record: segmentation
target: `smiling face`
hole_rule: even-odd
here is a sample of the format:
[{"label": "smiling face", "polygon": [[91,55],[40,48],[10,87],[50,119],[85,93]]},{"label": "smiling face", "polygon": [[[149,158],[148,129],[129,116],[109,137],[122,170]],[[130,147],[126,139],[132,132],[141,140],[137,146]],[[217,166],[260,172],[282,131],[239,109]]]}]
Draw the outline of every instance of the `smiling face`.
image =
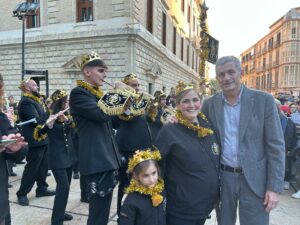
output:
[{"label": "smiling face", "polygon": [[154,162],[151,161],[150,163],[137,174],[134,173],[134,177],[140,184],[141,185],[145,187],[153,187],[157,184],[158,180],[158,171],[157,167]]},{"label": "smiling face", "polygon": [[224,94],[236,93],[240,93],[239,92],[241,85],[241,80],[240,82],[241,76],[241,71],[238,70],[233,62],[229,62],[222,65],[217,66],[216,71],[216,78],[222,89]]},{"label": "smiling face", "polygon": [[84,74],[85,81],[96,87],[102,86],[104,81],[106,77],[106,75],[107,69],[103,67],[99,66],[95,66],[91,67],[90,66],[86,66],[83,70],[83,74]]},{"label": "smiling face", "polygon": [[181,98],[177,104],[177,108],[182,114],[185,118],[191,122],[198,122],[197,117],[198,113],[199,114],[201,107],[201,101],[199,96],[196,92],[196,91],[192,89],[185,93],[183,97]]}]

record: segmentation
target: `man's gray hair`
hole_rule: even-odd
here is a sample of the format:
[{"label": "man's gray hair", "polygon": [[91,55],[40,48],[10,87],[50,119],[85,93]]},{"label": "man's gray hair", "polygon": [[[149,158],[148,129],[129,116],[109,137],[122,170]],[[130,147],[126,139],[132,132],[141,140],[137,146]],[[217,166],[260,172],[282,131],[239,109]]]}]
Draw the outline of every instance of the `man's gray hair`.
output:
[{"label": "man's gray hair", "polygon": [[233,63],[237,69],[238,69],[241,74],[242,70],[242,69],[240,61],[237,57],[233,56],[224,56],[222,57],[217,60],[215,68],[217,69],[217,67],[223,65],[227,63]]}]

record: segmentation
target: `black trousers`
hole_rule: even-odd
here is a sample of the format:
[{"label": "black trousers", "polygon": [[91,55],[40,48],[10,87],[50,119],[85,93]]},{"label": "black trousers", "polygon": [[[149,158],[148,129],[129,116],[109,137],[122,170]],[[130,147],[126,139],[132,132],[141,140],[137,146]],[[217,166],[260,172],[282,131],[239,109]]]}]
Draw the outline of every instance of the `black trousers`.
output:
[{"label": "black trousers", "polygon": [[169,215],[167,215],[167,224],[170,225],[204,225],[206,220],[206,219],[191,220],[183,219]]},{"label": "black trousers", "polygon": [[36,192],[42,192],[47,190],[48,184],[46,183],[46,179],[48,171],[47,152],[47,145],[43,146],[33,148],[29,148],[26,158],[27,163],[25,166],[23,173],[19,190],[17,193],[18,197],[22,196],[26,196],[31,190],[34,185],[35,181],[37,183],[37,187]]},{"label": "black trousers", "polygon": [[80,184],[81,194],[81,198],[86,198],[88,197],[87,188],[87,184],[86,177],[81,175],[80,173]]},{"label": "black trousers", "polygon": [[120,167],[119,172],[119,183],[118,188],[117,205],[117,213],[118,217],[119,217],[121,209],[122,199],[124,195],[125,188],[129,187],[130,179],[127,173],[126,174],[127,168],[128,167]]},{"label": "black trousers", "polygon": [[[111,194],[107,194],[105,197],[101,197],[97,194],[94,194],[90,196],[89,203],[89,214],[87,222],[87,225],[107,225],[108,223],[110,209],[112,198],[113,193],[109,193]],[[91,183],[92,182],[97,182],[99,179],[103,174],[104,173],[99,173],[97,174],[89,175],[85,176],[86,178],[87,184]]]},{"label": "black trousers", "polygon": [[53,225],[63,225],[63,220],[66,207],[69,195],[70,185],[72,177],[72,167],[67,168],[57,169],[52,170],[55,179],[57,184],[56,189],[56,193],[54,201],[51,223]]}]

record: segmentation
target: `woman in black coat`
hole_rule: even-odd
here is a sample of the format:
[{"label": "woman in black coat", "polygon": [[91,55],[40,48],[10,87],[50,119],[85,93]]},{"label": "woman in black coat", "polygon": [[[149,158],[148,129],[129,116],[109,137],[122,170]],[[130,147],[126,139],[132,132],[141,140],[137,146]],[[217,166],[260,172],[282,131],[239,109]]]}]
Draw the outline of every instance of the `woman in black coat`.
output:
[{"label": "woman in black coat", "polygon": [[214,133],[211,129],[211,126],[205,116],[200,112],[201,102],[200,97],[191,85],[187,85],[181,82],[176,86],[176,118],[179,123],[168,124],[163,126],[156,139],[154,144],[160,151],[163,159],[162,169],[166,186],[167,200],[167,225],[203,225],[218,201],[219,193],[219,150]]},{"label": "woman in black coat", "polygon": [[64,111],[68,108],[68,97],[66,92],[61,90],[57,90],[50,96],[53,102],[50,108],[51,115],[45,126],[37,126],[34,134],[35,140],[42,140],[48,133],[49,141],[48,157],[49,167],[52,171],[57,184],[52,216],[51,221],[51,225],[62,225],[63,221],[73,219],[72,215],[65,213],[65,211],[68,199],[70,186],[72,175],[72,166],[75,161],[75,156],[73,149],[71,133],[71,129],[75,127],[72,118],[67,116]]}]

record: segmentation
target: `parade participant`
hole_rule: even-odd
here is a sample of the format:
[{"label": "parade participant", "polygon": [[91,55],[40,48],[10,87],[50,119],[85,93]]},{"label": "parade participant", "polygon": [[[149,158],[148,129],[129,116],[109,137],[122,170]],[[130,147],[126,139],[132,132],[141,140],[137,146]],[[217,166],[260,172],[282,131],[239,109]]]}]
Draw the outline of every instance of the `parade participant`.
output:
[{"label": "parade participant", "polygon": [[87,225],[107,225],[108,221],[110,207],[112,199],[112,193],[115,183],[113,179],[116,174],[115,171],[119,169],[120,162],[119,153],[115,141],[111,125],[111,117],[104,113],[97,105],[98,101],[103,95],[101,88],[106,77],[107,66],[97,53],[82,55],[80,65],[83,75],[83,80],[77,81],[77,86],[71,91],[70,98],[70,108],[71,114],[75,122],[77,128],[79,139],[79,168],[81,175],[85,176],[88,185],[89,199],[89,213]]},{"label": "parade participant", "polygon": [[[163,123],[161,120],[162,115],[165,109],[167,109],[168,106],[166,104],[166,95],[163,91],[159,90],[156,90],[154,94],[155,99],[153,104],[149,106],[149,110],[147,110],[148,114],[148,120],[151,131],[152,137],[154,141],[155,139],[157,134],[163,125]],[[151,108],[152,106],[152,110]]]},{"label": "parade participant", "polygon": [[162,156],[162,169],[166,185],[167,201],[167,225],[203,225],[218,201],[219,191],[219,150],[214,133],[206,117],[200,112],[201,102],[199,95],[194,89],[192,85],[188,85],[183,82],[179,82],[175,89],[176,99],[176,118],[179,123],[172,123],[164,125],[158,134],[154,144],[159,150]]},{"label": "parade participant", "polygon": [[71,130],[75,125],[71,117],[64,111],[68,109],[68,96],[65,90],[56,90],[51,96],[52,103],[50,109],[51,114],[46,125],[39,125],[35,128],[34,137],[37,141],[41,141],[48,136],[49,140],[48,159],[49,165],[49,169],[51,169],[57,184],[56,189],[56,193],[53,206],[53,210],[51,220],[51,225],[62,225],[64,221],[70,220],[74,217],[69,214],[65,213],[65,211],[68,199],[72,175],[72,166],[75,160],[75,154],[73,151],[72,139],[71,134]]},{"label": "parade participant", "polygon": [[162,158],[158,150],[154,151],[148,149],[143,151],[136,151],[132,158],[129,160],[128,167],[128,172],[133,174],[129,186],[126,190],[127,195],[121,209],[119,220],[119,225],[166,225],[166,199],[164,195],[164,183],[159,174],[159,170],[158,161]]},{"label": "parade participant", "polygon": [[270,94],[250,89],[241,84],[241,79],[242,69],[239,59],[233,56],[226,56],[219,59],[216,64],[216,78],[222,90],[223,91],[204,101],[202,108],[203,113],[207,116],[213,127],[221,147],[221,206],[220,219],[219,223],[222,225],[231,225],[236,223],[237,208],[239,208],[239,219],[241,225],[265,225],[269,224],[269,212],[278,205],[278,193],[283,190],[284,166],[285,157],[283,133],[281,127],[274,99]]},{"label": "parade participant", "polygon": [[[116,138],[119,150],[125,161],[128,162],[128,160],[134,153],[138,149],[146,149],[152,147],[152,138],[149,126],[146,117],[144,110],[136,114],[134,108],[129,108],[131,114],[124,114],[118,117],[115,117],[113,121],[114,126],[117,130]],[[119,181],[117,203],[117,212],[119,216],[121,206],[121,202],[123,197],[125,188],[129,185],[129,178],[127,172],[127,165],[123,165],[119,170]],[[127,75],[123,78],[123,83],[131,87],[138,93],[139,91],[140,81],[135,74],[132,73]]]},{"label": "parade participant", "polygon": [[37,141],[33,138],[34,128],[39,124],[44,124],[47,119],[49,115],[46,111],[46,108],[44,104],[40,99],[39,92],[39,87],[33,79],[28,78],[22,81],[19,87],[22,92],[22,96],[18,106],[18,110],[19,116],[20,121],[27,121],[35,118],[36,123],[29,123],[22,126],[22,133],[28,143],[28,152],[26,158],[27,163],[25,166],[23,173],[20,187],[16,194],[18,198],[18,203],[23,206],[29,205],[29,201],[27,195],[31,190],[35,182],[37,183],[36,196],[37,197],[51,196],[55,195],[55,192],[48,190],[48,184],[46,183],[46,179],[48,171],[47,154],[48,142],[47,138],[41,141]]},{"label": "parade participant", "polygon": [[[9,159],[15,161],[21,160],[26,155],[23,155],[23,147],[27,145],[23,137],[19,134],[9,134],[6,136],[4,135],[8,133],[7,127],[8,129],[10,124],[7,118],[6,123],[3,119],[0,124],[0,137],[1,141],[0,146],[0,200],[1,204],[0,205],[0,225],[10,224],[9,206],[8,195],[9,197],[8,188],[8,177],[5,160]],[[3,104],[4,84],[2,75],[0,73],[0,108],[2,108]],[[15,140],[15,142],[11,142],[10,146],[2,143],[2,140],[12,141]],[[8,123],[8,126],[4,125]]]}]

